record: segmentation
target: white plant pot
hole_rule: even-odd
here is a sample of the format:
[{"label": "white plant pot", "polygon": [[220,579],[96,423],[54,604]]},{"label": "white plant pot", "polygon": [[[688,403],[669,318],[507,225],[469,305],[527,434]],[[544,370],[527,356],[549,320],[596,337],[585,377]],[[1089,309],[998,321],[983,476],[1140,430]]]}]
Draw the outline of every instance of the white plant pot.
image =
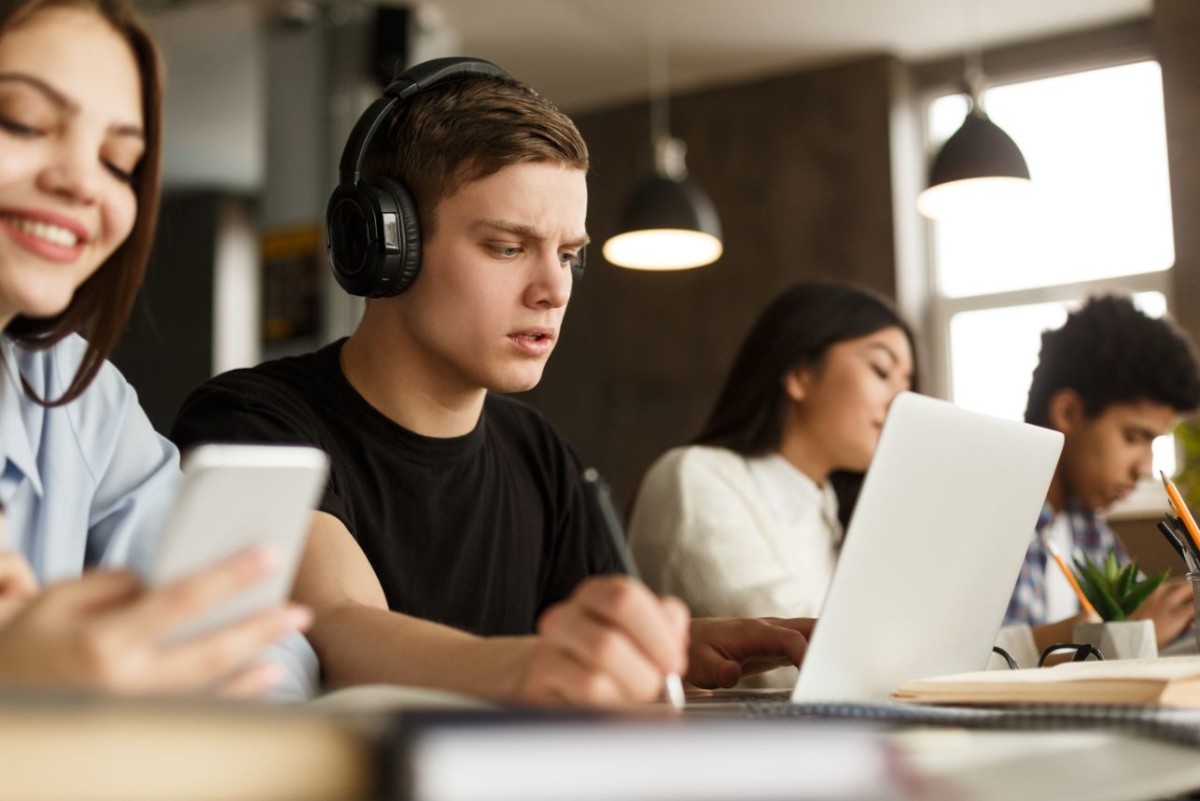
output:
[{"label": "white plant pot", "polygon": [[1107,659],[1153,658],[1158,656],[1156,629],[1152,620],[1127,620],[1123,621],[1086,622],[1076,624],[1073,630],[1073,641],[1094,645]]}]

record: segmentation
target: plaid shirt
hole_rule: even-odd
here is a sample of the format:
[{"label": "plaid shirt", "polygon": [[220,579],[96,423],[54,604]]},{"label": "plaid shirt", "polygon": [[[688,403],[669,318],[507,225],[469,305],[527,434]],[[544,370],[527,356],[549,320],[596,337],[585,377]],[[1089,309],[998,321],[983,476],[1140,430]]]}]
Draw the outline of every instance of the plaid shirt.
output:
[{"label": "plaid shirt", "polygon": [[[1050,557],[1047,545],[1048,530],[1055,517],[1053,508],[1046,502],[1039,516],[1034,536],[1030,544],[1005,616],[1005,625],[1018,624],[1036,625],[1053,622],[1047,618],[1047,603],[1045,589],[1045,576]],[[1064,511],[1072,537],[1074,555],[1086,555],[1095,562],[1104,559],[1110,550],[1115,550],[1119,560],[1123,563],[1128,560],[1124,549],[1112,531],[1094,511],[1085,509],[1075,503],[1070,503]],[[1064,554],[1069,560],[1071,555]]]}]

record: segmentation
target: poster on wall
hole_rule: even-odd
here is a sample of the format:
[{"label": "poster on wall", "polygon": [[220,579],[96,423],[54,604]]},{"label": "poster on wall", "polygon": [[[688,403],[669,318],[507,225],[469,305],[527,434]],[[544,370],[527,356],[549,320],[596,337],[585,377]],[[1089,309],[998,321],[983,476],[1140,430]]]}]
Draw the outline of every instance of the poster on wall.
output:
[{"label": "poster on wall", "polygon": [[264,358],[313,349],[318,343],[321,327],[320,280],[325,261],[320,228],[316,223],[267,232],[262,238],[262,337]]}]

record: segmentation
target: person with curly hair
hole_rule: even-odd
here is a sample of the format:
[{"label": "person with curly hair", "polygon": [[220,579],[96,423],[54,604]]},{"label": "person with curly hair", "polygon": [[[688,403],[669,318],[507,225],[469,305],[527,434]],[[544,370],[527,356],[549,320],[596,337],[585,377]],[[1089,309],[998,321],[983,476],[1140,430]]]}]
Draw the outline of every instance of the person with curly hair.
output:
[{"label": "person with curly hair", "polygon": [[[1033,374],[1025,415],[1026,422],[1063,432],[1065,443],[1006,615],[1005,624],[1029,624],[1039,647],[1069,639],[1074,624],[1086,618],[1061,571],[1047,568],[1051,543],[1062,552],[1081,554],[1099,561],[1112,549],[1127,562],[1123,547],[1101,516],[1108,507],[1130,494],[1140,479],[1151,474],[1151,441],[1171,430],[1179,415],[1200,407],[1200,370],[1191,340],[1168,320],[1152,318],[1137,309],[1129,297],[1097,296],[1069,315],[1063,327],[1043,333],[1039,362]],[[1191,589],[1186,582],[1167,582],[1134,615],[1154,620],[1160,646],[1176,638],[1192,621]]]}]

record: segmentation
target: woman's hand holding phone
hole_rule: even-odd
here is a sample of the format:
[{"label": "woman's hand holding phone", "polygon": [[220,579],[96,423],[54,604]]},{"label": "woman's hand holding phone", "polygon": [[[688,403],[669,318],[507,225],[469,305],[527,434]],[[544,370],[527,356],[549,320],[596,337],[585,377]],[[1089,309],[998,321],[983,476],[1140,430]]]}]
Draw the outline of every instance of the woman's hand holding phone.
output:
[{"label": "woman's hand holding phone", "polygon": [[243,618],[187,640],[173,641],[167,636],[188,621],[262,580],[276,568],[279,560],[268,551],[249,550],[160,589],[149,589],[128,571],[102,571],[50,585],[22,605],[0,629],[0,681],[30,685],[82,687],[123,694],[175,694],[209,690],[235,696],[257,696],[269,690],[280,678],[274,666],[254,661],[263,648],[291,632],[306,629],[312,616],[306,608],[287,603]]}]

